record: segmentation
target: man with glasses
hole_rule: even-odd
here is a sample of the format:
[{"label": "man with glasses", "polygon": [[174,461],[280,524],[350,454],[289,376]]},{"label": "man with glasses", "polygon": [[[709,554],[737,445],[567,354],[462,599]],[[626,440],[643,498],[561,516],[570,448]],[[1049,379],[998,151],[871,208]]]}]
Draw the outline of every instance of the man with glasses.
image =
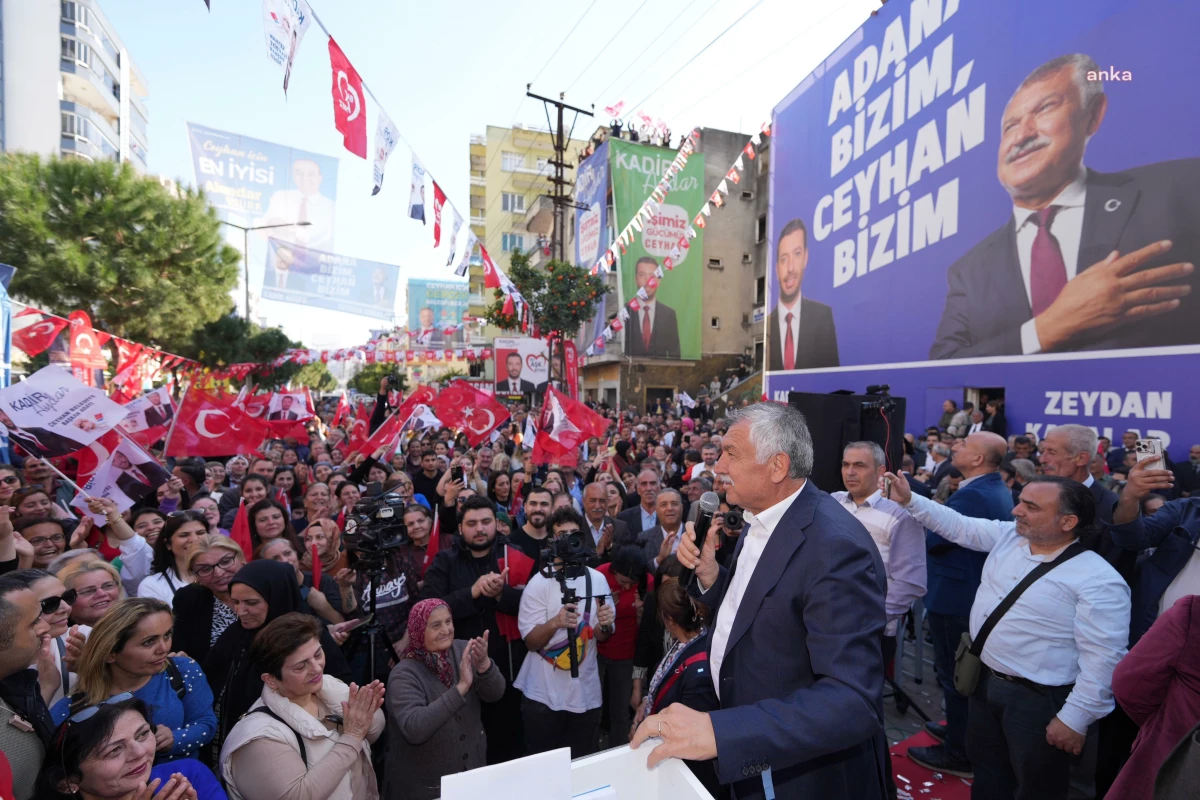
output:
[{"label": "man with glasses", "polygon": [[15,799],[28,800],[34,797],[34,784],[53,736],[54,728],[35,670],[30,667],[49,635],[49,625],[42,617],[42,610],[35,594],[21,582],[8,577],[0,577],[0,752],[4,753],[13,767]]}]

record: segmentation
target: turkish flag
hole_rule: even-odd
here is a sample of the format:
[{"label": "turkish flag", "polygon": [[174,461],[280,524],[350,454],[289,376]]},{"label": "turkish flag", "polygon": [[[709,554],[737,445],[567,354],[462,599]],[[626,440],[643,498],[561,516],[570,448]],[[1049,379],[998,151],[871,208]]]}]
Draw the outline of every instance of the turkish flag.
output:
[{"label": "turkish flag", "polygon": [[467,436],[468,444],[475,448],[511,416],[507,408],[492,396],[479,391],[464,381],[456,380],[440,392],[431,404],[431,409],[446,426],[461,429]]},{"label": "turkish flag", "polygon": [[437,506],[435,506],[432,532],[427,542],[426,553],[421,569],[422,579],[424,578],[424,574],[441,548],[440,535],[440,521]]},{"label": "turkish flag", "polygon": [[241,547],[247,562],[254,558],[249,524],[248,511],[244,499],[240,499],[239,507],[229,534],[230,538]]},{"label": "turkish flag", "polygon": [[332,422],[332,427],[339,427],[345,419],[349,416],[350,408],[346,393],[342,391]]},{"label": "turkish flag", "polygon": [[501,288],[501,280],[499,270],[491,258],[484,246],[480,244],[481,258],[484,268],[485,288],[492,289]]},{"label": "turkish flag", "polygon": [[434,401],[437,395],[437,391],[431,387],[422,385],[418,385],[414,391],[400,404],[397,410],[397,414],[403,419],[409,417],[419,405],[431,405]]},{"label": "turkish flag", "polygon": [[144,361],[147,354],[143,345],[118,338],[114,338],[118,353],[118,363],[117,370],[112,382],[122,387],[132,379],[137,368]]},{"label": "turkish flag", "polygon": [[77,460],[76,482],[81,485],[91,478],[99,466],[109,459],[121,442],[121,436],[115,429],[108,432],[86,447],[76,452],[73,457]]},{"label": "turkish flag", "polygon": [[359,403],[354,421],[350,429],[349,443],[350,453],[358,452],[366,442],[369,434],[370,413],[367,410],[365,404]]},{"label": "turkish flag", "polygon": [[585,405],[548,386],[531,460],[536,464],[555,463],[565,466],[574,466],[577,462],[576,449],[591,437],[601,437],[608,431],[609,420],[593,411]]},{"label": "turkish flag", "polygon": [[434,242],[435,248],[440,245],[441,231],[442,210],[447,198],[435,180],[433,183],[434,191]]},{"label": "turkish flag", "polygon": [[110,335],[95,331],[86,311],[79,310],[69,314],[70,330],[70,346],[69,351],[71,368],[76,379],[89,386],[95,385],[93,371],[104,367],[106,363],[101,348]]},{"label": "turkish flag", "polygon": [[32,358],[48,349],[54,341],[68,325],[68,321],[55,317],[49,317],[20,329],[12,331],[12,343]]},{"label": "turkish flag", "polygon": [[346,149],[362,158],[366,159],[367,143],[367,127],[363,85],[360,77],[331,36],[328,43],[332,73],[332,92],[334,104],[335,125],[338,131],[343,134]]},{"label": "turkish flag", "polygon": [[251,453],[258,449],[272,434],[270,427],[238,409],[202,392],[191,392],[186,395],[177,413],[175,428],[166,445],[165,455],[173,457],[184,456],[199,456],[208,457]]},{"label": "turkish flag", "polygon": [[[502,574],[506,568],[509,573],[506,580],[507,585],[520,588],[527,584],[537,563],[517,547],[506,544],[504,550],[504,558],[498,559],[498,565]],[[498,628],[503,637],[508,641],[515,641],[522,638],[520,633],[517,616],[496,611],[496,619]]]},{"label": "turkish flag", "polygon": [[[364,441],[355,451],[371,456],[379,449],[389,445],[393,446],[398,443],[401,423],[407,418],[397,413],[388,417],[371,436]],[[380,460],[385,462],[390,456],[390,452],[385,452]]]}]

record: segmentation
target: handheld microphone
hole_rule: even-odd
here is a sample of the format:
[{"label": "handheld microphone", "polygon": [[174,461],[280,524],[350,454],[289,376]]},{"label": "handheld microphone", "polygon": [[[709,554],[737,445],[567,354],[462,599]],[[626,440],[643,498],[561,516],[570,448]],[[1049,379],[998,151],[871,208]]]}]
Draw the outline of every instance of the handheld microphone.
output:
[{"label": "handheld microphone", "polygon": [[[718,510],[720,501],[717,493],[710,491],[704,493],[698,501],[699,509],[695,523],[695,543],[702,555],[707,535],[715,514]],[[685,568],[680,577],[680,582],[686,589],[694,580],[694,570]]]}]

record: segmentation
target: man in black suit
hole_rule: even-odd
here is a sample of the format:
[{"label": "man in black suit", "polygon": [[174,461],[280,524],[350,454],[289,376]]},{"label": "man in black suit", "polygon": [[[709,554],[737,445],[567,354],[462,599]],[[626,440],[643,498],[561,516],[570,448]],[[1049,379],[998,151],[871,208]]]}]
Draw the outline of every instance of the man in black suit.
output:
[{"label": "man in black suit", "polygon": [[660,479],[657,473],[652,470],[644,469],[637,476],[636,487],[639,504],[624,510],[617,515],[617,519],[623,522],[627,525],[630,535],[635,536],[658,524],[656,503],[657,495],[661,487]]},{"label": "man in black suit", "polygon": [[658,266],[656,259],[645,255],[635,264],[635,279],[638,290],[646,289],[646,300],[640,300],[637,312],[632,312],[626,325],[625,354],[632,356],[651,356],[677,359],[681,357],[681,349],[677,318],[675,310],[656,300],[657,285],[649,285],[650,279],[655,277]]},{"label": "man in black suit", "polygon": [[592,482],[586,485],[583,492],[583,503],[585,519],[590,536],[584,536],[585,549],[589,555],[589,565],[595,567],[611,561],[612,555],[623,546],[635,543],[637,537],[630,534],[628,525],[622,520],[607,516],[607,491],[605,483]]},{"label": "man in black suit", "polygon": [[505,395],[533,395],[539,391],[539,387],[530,381],[520,378],[523,367],[523,360],[519,352],[513,351],[507,355],[505,364],[508,378],[498,382],[497,393]]},{"label": "man in black suit", "polygon": [[1013,216],[949,268],[946,305],[929,356],[938,359],[1200,343],[1200,293],[1187,294],[1195,280],[1193,265],[1200,256],[1200,190],[1200,159],[1185,159],[1106,174],[1084,168],[1086,143],[1099,130],[1108,104],[1101,81],[1086,81],[1087,72],[1100,70],[1090,56],[1075,54],[1052,59],[1031,73],[1012,96],[1003,115],[997,171],[999,181],[1014,201]]},{"label": "man in black suit", "polygon": [[644,551],[648,570],[654,572],[668,556],[673,554],[678,545],[684,517],[682,495],[675,489],[664,488],[657,493],[655,505],[658,525],[642,531],[637,538],[637,543]]},{"label": "man in black suit", "polygon": [[951,446],[943,442],[939,442],[932,447],[932,455],[935,466],[930,476],[928,483],[931,490],[935,490],[941,481],[949,472],[952,466],[951,455]]},{"label": "man in black suit", "polygon": [[1189,460],[1175,465],[1173,469],[1175,476],[1175,489],[1179,497],[1189,497],[1200,496],[1200,445],[1192,445],[1189,451]]},{"label": "man in black suit", "polygon": [[7,414],[0,410],[0,422],[7,430],[10,442],[20,445],[30,455],[40,458],[50,458],[69,454],[81,449],[84,445],[78,441],[40,427],[18,428]]},{"label": "man in black suit", "polygon": [[150,405],[145,412],[145,421],[148,428],[151,428],[169,424],[173,416],[173,411],[169,404],[164,404],[162,400],[162,395],[157,390],[148,395],[148,400]]},{"label": "man in black suit", "polygon": [[1138,436],[1137,431],[1127,431],[1122,434],[1122,447],[1116,448],[1110,448],[1106,454],[1106,462],[1111,472],[1125,471],[1124,460],[1127,452],[1135,452],[1135,447]]},{"label": "man in black suit", "polygon": [[285,395],[281,398],[280,409],[270,413],[268,417],[269,421],[294,421],[299,419],[299,414],[291,410],[294,403],[294,398],[289,395]]},{"label": "man in black suit", "polygon": [[141,500],[160,485],[168,480],[170,476],[155,464],[150,463],[134,466],[126,455],[118,450],[113,455],[113,465],[119,472],[116,479],[117,488],[129,498],[136,502]]},{"label": "man in black suit", "polygon": [[769,370],[813,369],[839,366],[839,360],[835,327],[831,307],[817,301],[801,297],[801,286],[808,259],[806,226],[798,217],[787,223],[782,230],[777,242],[776,271],[779,287],[779,303],[767,318],[767,332],[770,340],[769,351]]}]

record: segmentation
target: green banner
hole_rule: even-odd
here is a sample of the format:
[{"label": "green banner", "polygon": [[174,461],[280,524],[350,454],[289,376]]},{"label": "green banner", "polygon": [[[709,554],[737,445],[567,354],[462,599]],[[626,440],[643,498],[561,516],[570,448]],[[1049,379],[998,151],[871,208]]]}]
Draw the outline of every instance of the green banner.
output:
[{"label": "green banner", "polygon": [[[675,175],[664,203],[642,225],[620,260],[623,300],[628,302],[640,288],[646,288],[648,299],[637,303],[638,310],[630,309],[630,317],[624,324],[624,353],[629,356],[698,360],[701,356],[701,343],[703,230],[699,227],[687,250],[678,246],[704,202],[704,154],[692,154],[683,170]],[[623,230],[656,186],[676,155],[674,150],[609,139],[613,197],[617,231]],[[646,282],[661,265],[664,275],[653,290]]]}]

